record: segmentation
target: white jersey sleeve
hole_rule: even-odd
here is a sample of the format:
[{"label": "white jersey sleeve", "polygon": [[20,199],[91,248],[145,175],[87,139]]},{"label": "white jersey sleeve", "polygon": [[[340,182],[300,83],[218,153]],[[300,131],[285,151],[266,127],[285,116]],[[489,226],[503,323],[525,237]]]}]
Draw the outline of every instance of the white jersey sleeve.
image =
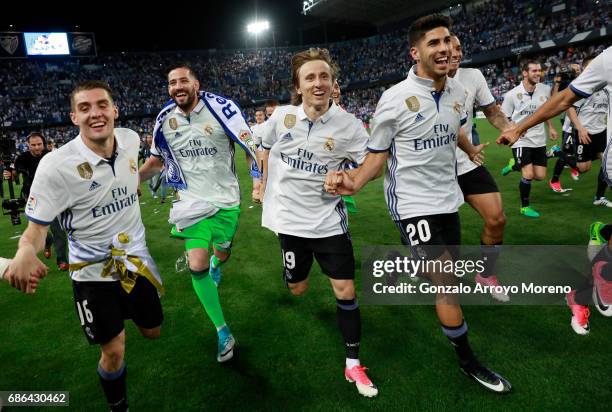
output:
[{"label": "white jersey sleeve", "polygon": [[574,93],[584,98],[588,97],[597,91],[602,89],[612,82],[612,69],[610,65],[612,64],[612,46],[610,46],[594,59],[583,72],[575,80],[571,82],[569,86]]},{"label": "white jersey sleeve", "polygon": [[28,219],[36,223],[47,225],[51,223],[55,218],[69,206],[70,202],[71,194],[58,170],[56,157],[53,151],[41,159],[34,178],[25,210],[25,213]]},{"label": "white jersey sleeve", "polygon": [[264,149],[269,150],[271,149],[278,139],[276,131],[276,124],[280,115],[280,110],[275,110],[271,117],[264,123],[260,133],[261,135],[261,144]]},{"label": "white jersey sleeve", "polygon": [[348,160],[357,164],[360,165],[364,162],[368,152],[368,148],[369,136],[367,132],[359,120],[355,118],[353,130],[350,132],[353,136],[350,146],[347,149],[348,156]]},{"label": "white jersey sleeve", "polygon": [[372,120],[372,130],[368,146],[369,151],[374,152],[383,152],[389,150],[394,139],[398,132],[398,125],[396,111],[396,107],[392,99],[389,99],[384,92],[381,98],[377,105],[374,116]]},{"label": "white jersey sleeve", "polygon": [[514,110],[514,100],[513,95],[509,92],[504,95],[503,102],[501,108],[502,112],[509,118],[512,117]]},{"label": "white jersey sleeve", "polygon": [[475,70],[475,79],[477,84],[475,97],[476,105],[480,107],[488,106],[495,103],[495,99],[491,92],[489,88],[486,80],[484,76],[480,70]]}]

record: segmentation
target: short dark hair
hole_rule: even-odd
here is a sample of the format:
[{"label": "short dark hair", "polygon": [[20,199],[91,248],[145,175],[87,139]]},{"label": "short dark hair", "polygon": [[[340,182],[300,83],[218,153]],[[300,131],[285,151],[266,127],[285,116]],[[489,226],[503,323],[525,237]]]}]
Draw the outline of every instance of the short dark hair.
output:
[{"label": "short dark hair", "polygon": [[265,108],[260,106],[261,107],[257,107],[255,110],[255,114],[257,112],[264,112],[265,114]]},{"label": "short dark hair", "polygon": [[529,71],[529,65],[532,64],[536,65],[540,65],[540,63],[538,61],[534,60],[527,60],[523,62],[521,66],[521,71]]},{"label": "short dark hair", "polygon": [[427,32],[438,27],[444,27],[450,30],[452,25],[452,19],[449,17],[439,13],[435,13],[420,18],[413,22],[409,28],[408,35],[409,45],[413,47],[424,37]]},{"label": "short dark hair", "polygon": [[71,110],[74,111],[75,107],[75,95],[80,92],[88,90],[101,89],[105,90],[108,94],[112,103],[113,101],[112,90],[108,83],[100,80],[89,80],[78,83],[72,91],[70,96]]},{"label": "short dark hair", "polygon": [[46,147],[47,144],[45,136],[41,133],[43,132],[35,131],[33,132],[31,132],[26,138],[26,140],[29,144],[31,139],[32,138],[37,137],[41,139],[43,143],[44,146]]},{"label": "short dark hair", "polygon": [[265,102],[265,107],[277,107],[279,105],[279,101],[275,99],[270,99]]},{"label": "short dark hair", "polygon": [[190,63],[186,62],[180,62],[180,63],[173,65],[171,65],[168,69],[166,73],[166,77],[168,77],[170,73],[171,72],[177,69],[186,69],[188,72],[194,79],[199,81],[198,77],[195,72]]}]

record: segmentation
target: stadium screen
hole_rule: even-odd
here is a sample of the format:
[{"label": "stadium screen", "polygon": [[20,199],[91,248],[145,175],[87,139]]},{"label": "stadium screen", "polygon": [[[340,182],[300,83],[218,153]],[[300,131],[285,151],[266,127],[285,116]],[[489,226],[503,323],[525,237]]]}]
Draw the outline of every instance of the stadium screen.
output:
[{"label": "stadium screen", "polygon": [[26,49],[27,55],[31,56],[50,55],[70,55],[67,36],[67,33],[54,33],[46,32],[44,33],[24,33]]}]

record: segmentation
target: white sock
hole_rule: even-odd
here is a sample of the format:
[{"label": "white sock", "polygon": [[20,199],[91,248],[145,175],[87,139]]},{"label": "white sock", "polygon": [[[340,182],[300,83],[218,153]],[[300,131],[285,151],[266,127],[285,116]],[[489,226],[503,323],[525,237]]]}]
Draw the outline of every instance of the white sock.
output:
[{"label": "white sock", "polygon": [[226,327],[226,324],[223,324],[222,326],[215,328],[217,329],[217,333],[218,332],[225,327]]},{"label": "white sock", "polygon": [[360,363],[359,359],[356,359],[346,358],[346,368],[349,369],[353,368],[355,366],[360,365]]}]

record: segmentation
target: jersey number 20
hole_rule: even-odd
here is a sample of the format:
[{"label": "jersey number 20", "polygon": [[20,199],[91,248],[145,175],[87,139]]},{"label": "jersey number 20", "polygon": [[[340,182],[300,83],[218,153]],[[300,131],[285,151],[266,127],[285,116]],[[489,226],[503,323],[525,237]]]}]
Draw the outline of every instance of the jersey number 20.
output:
[{"label": "jersey number 20", "polygon": [[[418,221],[416,225],[410,222],[406,227],[407,232],[409,241],[412,246],[417,245],[422,242],[424,243],[428,242],[431,238],[431,234],[429,226],[427,220],[421,219],[423,220]],[[416,239],[415,236],[419,236]]]}]

